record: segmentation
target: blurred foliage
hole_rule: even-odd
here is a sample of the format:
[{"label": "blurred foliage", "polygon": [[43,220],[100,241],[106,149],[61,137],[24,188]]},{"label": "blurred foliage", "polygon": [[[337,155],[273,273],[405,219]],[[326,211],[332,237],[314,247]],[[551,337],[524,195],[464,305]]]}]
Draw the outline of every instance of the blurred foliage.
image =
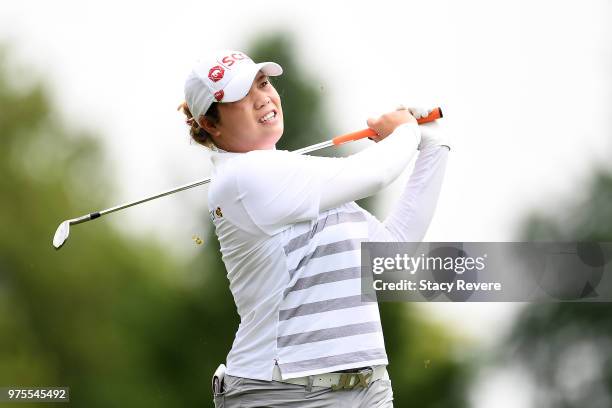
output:
[{"label": "blurred foliage", "polygon": [[[513,361],[517,359],[531,375],[536,387],[536,406],[544,408],[551,407],[576,408],[589,407],[612,407],[612,303],[566,303],[529,304],[519,317],[505,346],[506,358]],[[522,234],[525,240],[542,241],[561,241],[612,242],[612,171],[604,168],[595,169],[584,197],[573,196],[568,200],[556,200],[564,206],[556,217],[538,213],[531,214],[524,223]]]},{"label": "blurred foliage", "polygon": [[[25,67],[16,67],[5,48],[0,49],[0,166],[3,197],[0,207],[0,386],[70,386],[72,407],[166,407],[213,406],[209,378],[218,364],[224,361],[239,323],[215,236],[205,237],[200,256],[190,261],[178,259],[161,244],[146,237],[125,236],[102,219],[73,227],[65,246],[58,253],[51,246],[52,235],[61,220],[112,206],[112,181],[95,133],[79,130],[61,118],[43,83]],[[417,405],[421,407],[465,406],[464,393],[467,369],[456,360],[450,347],[454,341],[444,329],[427,323],[409,304],[383,304],[381,310],[397,407]],[[261,38],[249,52],[256,60],[270,59],[281,62],[287,74],[277,80],[286,114],[286,130],[282,148],[293,149],[328,138],[331,132],[316,87],[297,67],[290,38],[283,33]],[[209,222],[204,205],[201,222]],[[20,402],[19,407],[39,406]],[[202,279],[185,279],[196,274]]]},{"label": "blurred foliage", "polygon": [[467,393],[475,367],[457,355],[468,351],[464,340],[452,335],[447,328],[432,323],[427,315],[421,315],[415,305],[404,303],[386,303],[379,303],[386,348],[389,360],[388,370],[392,382],[396,408],[417,406],[422,407],[440,408],[453,407],[458,408],[467,407]]},{"label": "blurred foliage", "polygon": [[[59,118],[43,85],[30,77],[28,86],[16,86],[33,75],[22,67],[11,66],[8,52],[3,48],[0,57],[0,165],[3,199],[0,204],[0,384],[4,386],[71,386],[71,406],[84,407],[135,407],[202,406],[203,401],[210,401],[210,375],[230,348],[237,318],[214,245],[207,245],[202,256],[191,265],[177,261],[159,244],[147,239],[130,239],[121,236],[103,219],[73,227],[71,237],[58,253],[51,246],[53,234],[61,220],[112,205],[106,198],[112,195],[97,138],[87,132],[70,130]],[[182,278],[191,267],[208,276],[200,285],[184,285]]]}]

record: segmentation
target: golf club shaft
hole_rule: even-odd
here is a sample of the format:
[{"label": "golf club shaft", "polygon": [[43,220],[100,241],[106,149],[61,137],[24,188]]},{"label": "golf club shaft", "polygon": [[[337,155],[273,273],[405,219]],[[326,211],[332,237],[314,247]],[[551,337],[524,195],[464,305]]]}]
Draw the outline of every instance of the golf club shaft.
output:
[{"label": "golf club shaft", "polygon": [[[85,215],[75,219],[70,220],[71,225],[82,223],[98,218],[104,215],[124,209],[146,202],[169,195],[209,183],[212,179],[210,177],[194,182],[151,196],[135,201],[118,205],[107,209]],[[297,154],[304,154],[332,146],[337,146],[348,142],[362,139],[367,137],[376,136],[376,133],[371,129],[364,129],[359,131],[354,132],[335,137],[331,140],[312,145],[304,148],[292,151]],[[433,110],[431,114],[426,117],[421,118],[416,121],[420,124],[430,122],[438,119],[442,117],[442,110],[438,107]]]}]

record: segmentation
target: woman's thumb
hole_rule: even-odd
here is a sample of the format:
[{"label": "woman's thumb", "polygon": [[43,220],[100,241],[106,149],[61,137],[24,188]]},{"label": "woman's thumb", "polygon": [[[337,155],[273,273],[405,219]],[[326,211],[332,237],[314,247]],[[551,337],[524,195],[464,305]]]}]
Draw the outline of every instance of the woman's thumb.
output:
[{"label": "woman's thumb", "polygon": [[367,119],[367,124],[369,128],[373,128],[377,123],[378,122],[376,118],[372,118],[372,117]]}]

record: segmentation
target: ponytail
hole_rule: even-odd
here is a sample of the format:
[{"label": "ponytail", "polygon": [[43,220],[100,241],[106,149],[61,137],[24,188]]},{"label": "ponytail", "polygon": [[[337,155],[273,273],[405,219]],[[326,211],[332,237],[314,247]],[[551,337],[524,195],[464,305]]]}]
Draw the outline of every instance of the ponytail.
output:
[{"label": "ponytail", "polygon": [[[184,101],[178,106],[177,110],[182,111],[186,117],[185,122],[189,127],[189,133],[191,137],[195,142],[204,146],[210,149],[215,145],[210,134],[203,128],[199,124],[190,111],[186,102]],[[219,115],[217,103],[215,102],[209,108],[204,116],[214,123],[218,123],[219,119]]]}]

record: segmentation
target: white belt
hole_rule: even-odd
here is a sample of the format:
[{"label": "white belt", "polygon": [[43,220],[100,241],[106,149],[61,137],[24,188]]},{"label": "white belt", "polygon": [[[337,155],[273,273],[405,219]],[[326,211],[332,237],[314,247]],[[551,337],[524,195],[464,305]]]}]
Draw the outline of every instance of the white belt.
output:
[{"label": "white belt", "polygon": [[288,379],[282,379],[281,373],[278,365],[274,365],[273,380],[275,381],[305,386],[309,389],[313,387],[327,387],[336,390],[350,389],[369,386],[373,382],[380,379],[389,379],[386,366],[382,365],[359,370],[357,368],[355,372],[341,373],[327,373]]}]

